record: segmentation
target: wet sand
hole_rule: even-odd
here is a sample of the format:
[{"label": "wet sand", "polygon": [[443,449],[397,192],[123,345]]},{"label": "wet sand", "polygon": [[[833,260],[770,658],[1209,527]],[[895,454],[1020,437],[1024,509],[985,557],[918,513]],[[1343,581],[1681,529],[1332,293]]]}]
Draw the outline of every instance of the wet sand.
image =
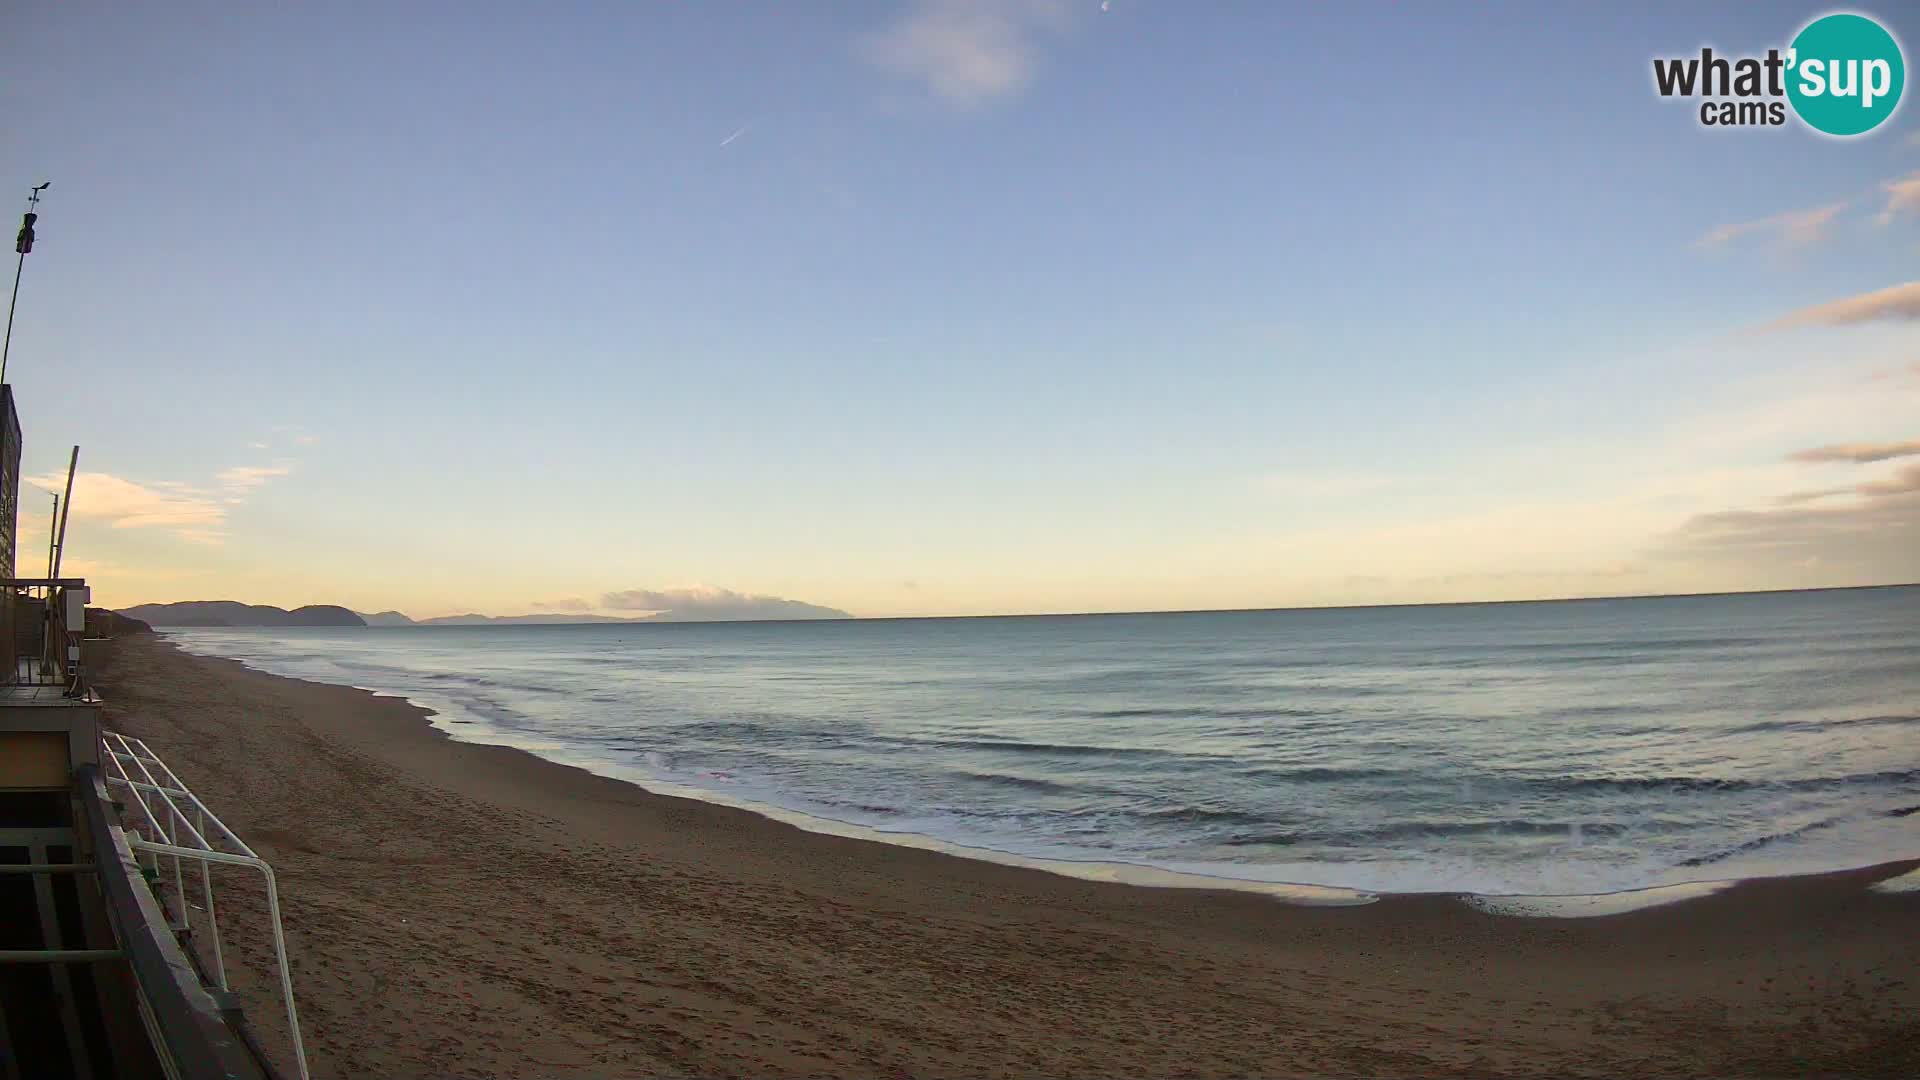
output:
[{"label": "wet sand", "polygon": [[[510,749],[452,742],[403,701],[250,671],[140,635],[89,646],[111,726],[144,739],[278,870],[303,1025],[316,1077],[846,1076],[850,1077],[1579,1076],[1920,1076],[1920,893],[1867,889],[1917,864],[1753,882],[1664,907],[1596,918],[1550,919],[1486,913],[1445,895],[1392,896],[1365,907],[1301,908],[1249,893],[1121,886],[797,829],[741,810],[659,795]],[[286,1046],[259,890],[242,870],[221,871],[218,897],[229,967],[264,1043]]]}]

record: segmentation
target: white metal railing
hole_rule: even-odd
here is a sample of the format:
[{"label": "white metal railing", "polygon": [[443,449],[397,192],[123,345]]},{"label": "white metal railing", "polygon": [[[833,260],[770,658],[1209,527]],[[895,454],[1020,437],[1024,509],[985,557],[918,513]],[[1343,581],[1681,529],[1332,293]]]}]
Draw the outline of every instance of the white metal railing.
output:
[{"label": "white metal railing", "polygon": [[[198,862],[202,898],[209,925],[214,968],[220,989],[229,990],[210,868],[212,864],[251,867],[263,874],[271,930],[291,1042],[301,1080],[310,1078],[299,1025],[274,873],[271,867],[205,805],[141,739],[103,730],[101,736],[107,783],[127,789],[138,818],[131,823],[151,835],[127,837],[134,851],[145,854],[156,880],[173,888],[177,935],[188,935],[189,902],[182,860]],[[172,879],[168,883],[160,866],[163,857],[171,859]]]}]

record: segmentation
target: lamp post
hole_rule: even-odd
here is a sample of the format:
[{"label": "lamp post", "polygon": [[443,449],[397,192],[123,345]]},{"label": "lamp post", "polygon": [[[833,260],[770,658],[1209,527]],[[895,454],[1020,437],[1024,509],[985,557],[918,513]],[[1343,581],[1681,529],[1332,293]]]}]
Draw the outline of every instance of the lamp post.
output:
[{"label": "lamp post", "polygon": [[0,343],[0,384],[4,384],[7,359],[10,349],[11,333],[25,255],[31,251],[35,237],[34,228],[38,216],[34,209],[40,199],[42,192],[50,187],[50,182],[45,182],[31,189],[25,214],[16,241],[17,263],[5,334],[4,343]]}]

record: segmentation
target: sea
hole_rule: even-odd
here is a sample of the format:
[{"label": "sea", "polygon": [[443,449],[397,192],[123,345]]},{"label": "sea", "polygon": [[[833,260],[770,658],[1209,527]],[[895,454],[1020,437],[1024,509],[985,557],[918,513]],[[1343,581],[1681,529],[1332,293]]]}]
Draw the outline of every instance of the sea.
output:
[{"label": "sea", "polygon": [[181,646],[282,675],[359,687],[415,701],[454,739],[504,744],[662,791],[749,807],[809,827],[1063,869],[1130,868],[1230,885],[1287,882],[1355,890],[1563,896],[1836,869],[1920,856],[1920,587],[1503,604],[1037,617],[364,629],[171,629]]}]

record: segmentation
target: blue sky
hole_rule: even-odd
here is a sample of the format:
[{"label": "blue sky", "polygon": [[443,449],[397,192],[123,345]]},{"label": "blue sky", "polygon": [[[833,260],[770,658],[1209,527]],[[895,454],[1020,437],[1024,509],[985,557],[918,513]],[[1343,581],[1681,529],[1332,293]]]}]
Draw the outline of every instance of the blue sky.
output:
[{"label": "blue sky", "polygon": [[[1820,9],[1789,5],[1490,10],[1470,19],[1422,9],[926,0],[850,5],[332,5],[273,11],[30,3],[9,17],[2,191],[54,180],[23,289],[9,378],[22,405],[29,476],[53,474],[80,442],[83,476],[69,551],[110,603],[213,597],[440,612],[588,606],[623,590],[778,594],[873,615],[1276,605],[1853,584],[1920,578],[1911,491],[1891,489],[1917,457],[1787,461],[1819,445],[1894,446],[1920,437],[1919,301],[1897,289],[1920,276],[1920,125],[1910,104],[1871,137],[1832,141],[1800,128],[1713,132],[1651,90],[1651,57],[1778,46]],[[1796,312],[1891,289],[1859,312],[1778,326]],[[1920,30],[1889,8],[1882,21],[1910,43]]]}]

